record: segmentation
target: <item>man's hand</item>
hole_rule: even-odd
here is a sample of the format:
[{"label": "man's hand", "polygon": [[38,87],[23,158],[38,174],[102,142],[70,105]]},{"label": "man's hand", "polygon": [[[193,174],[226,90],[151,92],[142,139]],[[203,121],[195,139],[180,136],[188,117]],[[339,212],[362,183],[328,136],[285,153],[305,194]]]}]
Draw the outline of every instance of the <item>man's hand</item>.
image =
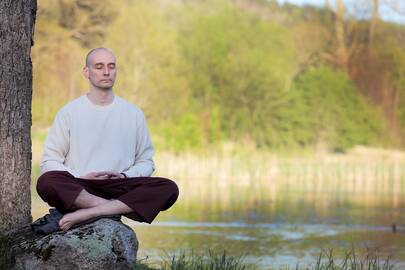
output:
[{"label": "man's hand", "polygon": [[122,174],[118,172],[114,171],[107,171],[107,173],[109,177],[109,179],[117,179],[124,178],[126,177]]},{"label": "man's hand", "polygon": [[99,172],[92,172],[80,177],[80,178],[92,180],[99,180],[112,179],[116,179],[125,178],[125,176],[120,173],[113,171],[103,171]]}]

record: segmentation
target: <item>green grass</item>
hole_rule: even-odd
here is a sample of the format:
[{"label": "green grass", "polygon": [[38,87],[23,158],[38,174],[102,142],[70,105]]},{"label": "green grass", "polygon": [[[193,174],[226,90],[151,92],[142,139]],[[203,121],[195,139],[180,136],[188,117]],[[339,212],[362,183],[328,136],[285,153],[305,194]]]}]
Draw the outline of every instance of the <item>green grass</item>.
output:
[{"label": "green grass", "polygon": [[[169,255],[161,261],[160,266],[149,266],[147,262],[138,262],[134,269],[137,270],[255,270],[259,269],[257,265],[248,264],[244,262],[244,258],[240,256],[234,256],[228,255],[225,250],[220,255],[210,251],[205,254],[200,255],[192,252],[188,253],[184,251],[174,255]],[[390,256],[384,259],[374,251],[368,250],[365,255],[357,254],[354,248],[348,251],[343,259],[336,258],[332,250],[321,252],[315,262],[304,266],[297,265],[293,268],[288,267],[270,268],[276,270],[334,270],[392,270],[396,269],[394,264],[391,260]]]},{"label": "green grass", "polygon": [[187,256],[184,252],[177,255],[174,255],[163,261],[163,269],[177,270],[196,269],[207,269],[214,270],[218,269],[225,270],[243,270],[252,269],[242,262],[244,258],[227,255],[225,251],[221,254],[216,254],[211,251],[209,251],[207,255],[197,255]]},{"label": "green grass", "polygon": [[228,255],[225,250],[221,254],[217,254],[210,250],[205,254],[196,254],[192,252],[189,255],[187,252],[183,251],[173,255],[167,255],[166,258],[163,258],[160,264],[157,268],[150,266],[148,266],[147,262],[138,262],[135,268],[137,270],[157,270],[155,269],[164,270],[242,270],[257,269],[255,266],[249,265],[243,262],[243,257],[239,256],[234,256]]},{"label": "green grass", "polygon": [[325,251],[320,254],[315,264],[303,267],[296,267],[296,269],[307,270],[391,270],[395,269],[394,264],[391,260],[391,257],[387,257],[386,259],[381,258],[375,251],[368,250],[365,256],[361,256],[355,252],[354,248],[346,253],[345,257],[341,260],[334,258],[333,251]]}]

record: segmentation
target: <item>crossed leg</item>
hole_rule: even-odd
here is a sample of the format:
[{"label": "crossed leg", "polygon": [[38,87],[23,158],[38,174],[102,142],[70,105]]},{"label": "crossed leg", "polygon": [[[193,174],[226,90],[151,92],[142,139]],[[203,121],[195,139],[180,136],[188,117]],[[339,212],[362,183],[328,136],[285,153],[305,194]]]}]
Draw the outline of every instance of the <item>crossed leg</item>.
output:
[{"label": "crossed leg", "polygon": [[122,180],[88,180],[77,178],[65,171],[51,171],[44,174],[38,179],[37,186],[37,191],[41,198],[51,206],[55,207],[60,211],[65,214],[59,223],[60,228],[66,231],[74,225],[83,221],[99,216],[121,214],[131,219],[141,222],[151,223],[161,210],[163,211],[171,207],[177,199],[179,193],[177,185],[169,179],[156,177],[146,177],[130,178]]},{"label": "crossed leg", "polygon": [[74,203],[75,206],[80,209],[86,208],[90,208],[95,207],[99,205],[104,204],[110,201],[110,200],[94,195],[88,192],[84,189],[79,193],[79,194],[75,200]]},{"label": "crossed leg", "polygon": [[65,214],[59,222],[59,226],[63,231],[67,231],[69,228],[78,223],[98,216],[118,214],[126,214],[134,211],[122,202],[118,200],[109,200],[93,195],[89,193],[83,189],[79,194],[75,201],[74,200],[74,205],[79,209],[71,213]]}]

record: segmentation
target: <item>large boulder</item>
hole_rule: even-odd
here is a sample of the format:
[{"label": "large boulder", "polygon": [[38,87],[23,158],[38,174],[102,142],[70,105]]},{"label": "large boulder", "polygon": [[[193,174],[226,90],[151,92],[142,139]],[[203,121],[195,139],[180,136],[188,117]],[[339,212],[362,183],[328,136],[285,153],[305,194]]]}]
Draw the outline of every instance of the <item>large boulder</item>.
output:
[{"label": "large boulder", "polygon": [[[52,234],[41,237],[32,234],[31,230],[27,227],[11,233],[7,235],[7,240],[1,244],[2,260],[1,265],[9,265],[6,269],[23,270],[29,270],[33,269],[44,270],[73,270],[78,269],[82,270],[123,269],[132,269],[135,265],[138,246],[136,235],[132,229],[123,223],[107,219],[101,219],[97,221],[65,232],[56,232]],[[12,248],[7,250],[7,245]]]}]

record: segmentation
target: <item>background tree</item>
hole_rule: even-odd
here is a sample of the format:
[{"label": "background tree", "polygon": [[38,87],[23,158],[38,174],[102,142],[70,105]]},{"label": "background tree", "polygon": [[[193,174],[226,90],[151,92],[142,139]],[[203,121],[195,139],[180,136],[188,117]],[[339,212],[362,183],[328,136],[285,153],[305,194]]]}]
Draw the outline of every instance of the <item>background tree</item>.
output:
[{"label": "background tree", "polygon": [[337,10],[335,16],[335,29],[337,46],[336,53],[335,63],[337,67],[346,70],[347,68],[348,59],[349,57],[346,45],[345,36],[345,28],[344,19],[345,7],[343,1],[344,0],[337,0]]},{"label": "background tree", "polygon": [[[310,147],[325,143],[326,149],[342,149],[359,143],[376,146],[405,147],[405,91],[404,84],[405,60],[405,25],[383,20],[380,15],[388,5],[399,15],[405,10],[402,0],[363,0],[359,1],[325,0],[325,6],[298,6],[288,3],[280,4],[276,1],[252,0],[197,0],[179,1],[157,0],[122,1],[70,0],[40,0],[36,29],[36,44],[32,52],[34,64],[34,86],[33,107],[34,135],[37,142],[45,140],[46,132],[57,110],[65,103],[86,91],[87,87],[81,73],[85,54],[93,46],[110,46],[117,55],[120,75],[116,87],[116,92],[142,108],[147,115],[155,145],[159,149],[180,151],[187,150],[208,149],[227,141],[238,143],[248,141],[257,146],[276,148]],[[343,107],[358,108],[357,116],[353,118],[342,112],[338,119],[346,126],[344,131],[333,126],[337,122],[327,118],[335,108],[332,103]],[[319,104],[309,102],[308,97],[317,100],[329,91],[334,93],[329,100],[325,100],[324,114],[312,121],[310,107]],[[374,126],[367,121],[359,125],[360,129],[353,127],[368,117],[376,121]],[[339,90],[328,82],[344,81]],[[361,137],[354,134],[361,131]]]},{"label": "background tree", "polygon": [[373,45],[375,29],[376,29],[378,21],[379,21],[379,0],[373,0],[373,11],[369,29],[369,45],[370,47]]},{"label": "background tree", "polygon": [[2,0],[0,4],[0,57],[2,61],[0,68],[0,152],[0,232],[15,228],[31,222],[30,176],[31,170],[31,139],[30,135],[31,121],[32,77],[32,66],[30,57],[36,12],[36,0]]}]

